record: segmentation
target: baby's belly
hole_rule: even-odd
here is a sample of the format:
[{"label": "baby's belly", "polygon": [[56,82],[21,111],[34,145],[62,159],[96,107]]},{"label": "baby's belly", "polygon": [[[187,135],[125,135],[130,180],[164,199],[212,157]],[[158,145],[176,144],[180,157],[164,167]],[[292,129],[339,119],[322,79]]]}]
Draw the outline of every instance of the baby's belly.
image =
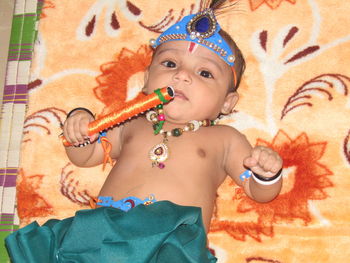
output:
[{"label": "baby's belly", "polygon": [[187,184],[181,183],[177,180],[173,178],[172,179],[166,178],[160,178],[156,176],[153,176],[149,178],[135,176],[132,178],[121,178],[118,180],[113,180],[113,183],[111,184],[107,182],[101,190],[100,193],[101,196],[111,196],[115,200],[122,199],[129,196],[133,196],[142,199],[144,199],[152,195],[159,201],[163,200],[167,200],[180,205],[186,205],[201,204],[200,200],[193,202],[193,199],[197,199],[195,191],[191,191],[191,187]]},{"label": "baby's belly", "polygon": [[205,227],[208,227],[213,209],[214,199],[216,194],[209,185],[205,185],[203,180],[199,186],[197,181],[188,180],[183,180],[182,176],[173,175],[169,176],[163,174],[159,175],[155,174],[149,175],[145,174],[141,175],[125,176],[120,176],[115,174],[108,177],[100,192],[99,196],[112,197],[114,201],[117,201],[129,197],[135,197],[141,200],[154,199],[157,201],[167,200],[179,205],[188,206],[194,206],[202,208],[203,219]]}]

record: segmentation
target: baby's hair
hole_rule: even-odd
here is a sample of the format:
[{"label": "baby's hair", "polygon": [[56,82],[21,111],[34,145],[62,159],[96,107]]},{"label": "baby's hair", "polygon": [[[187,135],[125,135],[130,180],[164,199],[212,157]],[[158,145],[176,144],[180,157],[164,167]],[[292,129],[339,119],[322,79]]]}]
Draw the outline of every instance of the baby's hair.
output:
[{"label": "baby's hair", "polygon": [[232,81],[230,86],[229,88],[229,92],[233,92],[236,91],[239,86],[242,76],[246,66],[245,61],[243,55],[241,51],[235,42],[232,38],[227,32],[222,29],[220,29],[219,33],[225,40],[232,50],[235,56],[234,68],[236,73],[236,77],[237,81],[235,86],[234,81]]},{"label": "baby's hair", "polygon": [[[235,56],[234,68],[236,75],[236,85],[232,79],[228,92],[232,92],[236,91],[239,86],[242,76],[246,66],[244,58],[241,51],[231,36],[227,32],[222,29],[218,32],[221,36],[227,43],[229,45]],[[232,7],[238,4],[239,1],[235,1],[232,3],[226,0],[204,0],[201,8],[205,8],[208,7],[215,11],[215,15],[220,15],[220,13],[225,13],[229,10],[232,10]]]}]

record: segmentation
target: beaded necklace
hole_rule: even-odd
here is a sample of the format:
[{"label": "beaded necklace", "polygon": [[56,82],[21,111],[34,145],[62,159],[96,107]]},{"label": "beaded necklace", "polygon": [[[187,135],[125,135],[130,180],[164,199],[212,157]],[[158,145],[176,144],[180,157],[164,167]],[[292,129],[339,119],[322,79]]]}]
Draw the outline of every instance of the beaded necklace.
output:
[{"label": "beaded necklace", "polygon": [[205,127],[217,125],[217,121],[209,120],[205,120],[199,121],[193,120],[189,122],[182,128],[175,128],[170,131],[163,130],[163,126],[165,122],[165,116],[163,110],[163,105],[159,104],[155,109],[147,112],[146,116],[147,120],[153,123],[153,128],[155,136],[159,134],[163,135],[163,139],[162,143],[160,143],[152,147],[149,152],[149,157],[152,162],[152,167],[157,167],[161,169],[165,167],[164,163],[169,157],[168,137],[172,136],[177,137],[182,136],[183,132],[192,131],[197,131],[201,126]]}]

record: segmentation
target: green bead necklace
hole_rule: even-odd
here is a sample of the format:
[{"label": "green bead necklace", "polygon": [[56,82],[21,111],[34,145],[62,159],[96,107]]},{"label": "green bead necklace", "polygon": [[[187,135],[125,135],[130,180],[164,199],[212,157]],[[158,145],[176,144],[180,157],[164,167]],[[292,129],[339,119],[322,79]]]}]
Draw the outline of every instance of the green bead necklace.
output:
[{"label": "green bead necklace", "polygon": [[168,137],[172,136],[177,137],[181,136],[184,132],[191,131],[197,131],[200,127],[204,127],[213,126],[217,124],[217,120],[206,120],[198,121],[194,120],[189,122],[182,128],[175,128],[170,131],[164,131],[163,126],[165,122],[165,116],[163,110],[163,105],[159,104],[154,110],[149,111],[146,115],[147,120],[153,123],[153,128],[155,136],[159,134],[163,135],[163,139],[162,143],[156,144],[158,145],[153,146],[149,152],[149,157],[152,162],[152,167],[158,167],[162,170],[165,166],[164,162],[169,158]]}]

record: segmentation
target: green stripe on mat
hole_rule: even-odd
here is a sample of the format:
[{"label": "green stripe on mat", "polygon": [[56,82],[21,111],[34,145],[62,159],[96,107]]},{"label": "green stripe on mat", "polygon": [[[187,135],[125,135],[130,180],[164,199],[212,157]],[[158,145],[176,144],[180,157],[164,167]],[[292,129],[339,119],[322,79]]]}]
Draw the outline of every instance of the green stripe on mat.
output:
[{"label": "green stripe on mat", "polygon": [[6,237],[14,231],[18,229],[19,227],[15,225],[12,225],[8,227],[12,229],[9,231],[2,231],[0,228],[0,262],[3,263],[8,263],[10,262],[5,245],[5,243],[4,241]]},{"label": "green stripe on mat", "polygon": [[16,15],[13,18],[13,32],[17,33],[23,33],[21,34],[11,34],[9,52],[9,58],[15,58],[21,60],[26,60],[22,58],[24,57],[31,56],[33,49],[34,45],[33,38],[33,29],[35,29],[35,25],[37,20],[36,14],[30,14],[30,16]]}]

